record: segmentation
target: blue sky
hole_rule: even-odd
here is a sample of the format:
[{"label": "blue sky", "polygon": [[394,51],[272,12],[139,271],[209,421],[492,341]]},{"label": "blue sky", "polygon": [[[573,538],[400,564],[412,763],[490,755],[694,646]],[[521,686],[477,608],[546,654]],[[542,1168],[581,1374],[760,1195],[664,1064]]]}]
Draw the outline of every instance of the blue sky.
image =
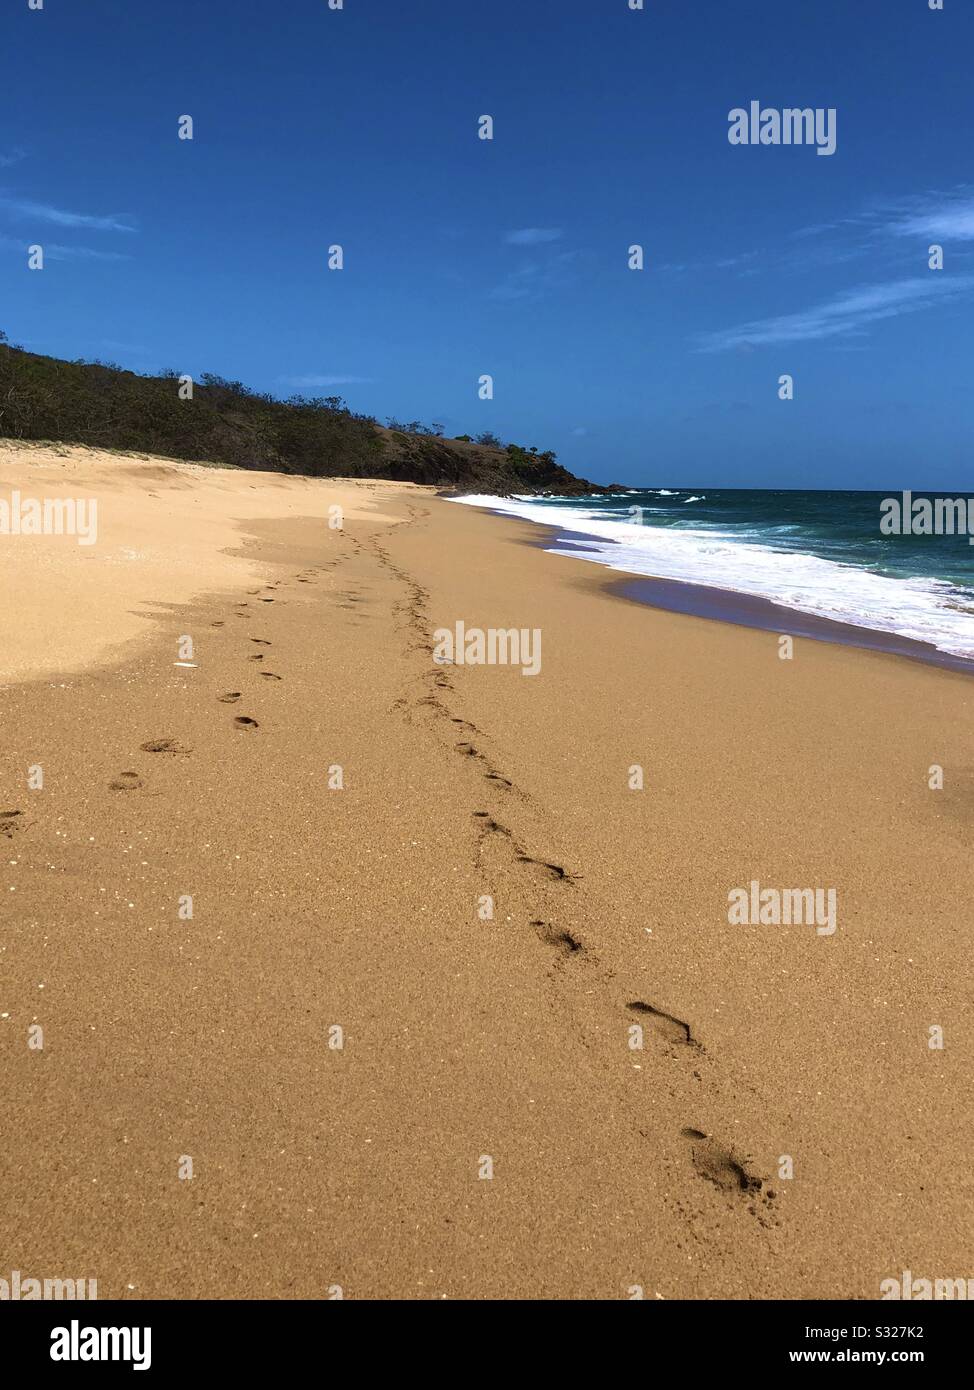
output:
[{"label": "blue sky", "polygon": [[[0,20],[0,325],[14,342],[58,356],[113,359],[134,370],[212,371],[276,393],[342,394],[359,411],[444,422],[448,434],[492,429],[506,439],[555,450],[565,466],[596,480],[658,485],[969,488],[974,399],[974,172],[972,168],[974,5],[950,0],[936,13],[925,0],[651,0],[637,13],[623,0],[346,0],[342,12],[319,0],[46,0],[42,11],[6,0]],[[731,146],[727,113],[756,99],[766,107],[835,107],[837,151],[827,158],[806,146]],[[28,271],[26,246],[45,246],[45,270]],[[346,269],[328,272],[327,247],[342,244]],[[630,244],[645,247],[645,271],[627,269]],[[945,270],[929,271],[927,247],[944,245]],[[778,400],[778,376],[794,376],[795,400]],[[177,140],[178,117],[193,115],[194,141]],[[478,400],[478,377],[493,375],[495,399]],[[481,114],[495,120],[493,142],[476,138]]]}]

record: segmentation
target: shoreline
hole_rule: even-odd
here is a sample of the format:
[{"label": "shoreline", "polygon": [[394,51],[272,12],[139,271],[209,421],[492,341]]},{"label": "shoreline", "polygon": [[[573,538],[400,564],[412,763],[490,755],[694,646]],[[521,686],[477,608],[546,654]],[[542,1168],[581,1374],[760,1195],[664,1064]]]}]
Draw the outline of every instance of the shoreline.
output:
[{"label": "shoreline", "polygon": [[[239,510],[256,479],[244,473],[220,479],[237,538],[226,555],[183,552],[176,585],[224,564],[221,591],[155,606],[142,643],[60,679],[48,672],[0,692],[0,830],[6,879],[0,885],[0,1069],[15,1146],[0,1156],[0,1219],[7,1267],[97,1278],[102,1298],[324,1298],[336,1283],[354,1298],[621,1299],[637,1283],[650,1299],[872,1298],[899,1269],[963,1270],[973,1239],[963,1182],[971,1091],[966,970],[974,934],[964,899],[974,788],[969,686],[920,663],[879,661],[857,649],[798,639],[794,661],[781,663],[768,633],[620,601],[586,562],[552,564],[523,527],[406,485],[322,480],[294,492],[305,511],[250,518]],[[543,668],[530,680],[510,666],[436,667],[431,634],[455,621],[543,632]],[[753,883],[834,888],[838,929],[728,923],[728,892]],[[160,573],[149,559],[97,571],[124,606]],[[175,505],[151,512],[153,545],[177,543],[183,514]],[[345,529],[329,532],[323,517],[339,492],[350,500]],[[128,505],[143,510],[138,472],[118,479]],[[180,635],[196,638],[195,667],[174,664]],[[44,562],[21,551],[21,588]],[[931,762],[947,769],[942,791],[926,785]],[[945,1050],[927,1048],[930,1024],[944,1028]],[[44,789],[28,788],[28,768],[41,764]]]},{"label": "shoreline", "polygon": [[[608,589],[621,597],[652,608],[720,622],[902,657],[962,674],[974,675],[974,659],[948,653],[928,643],[860,625],[832,620],[758,596],[688,580],[650,576],[601,564],[600,568],[606,572]],[[484,505],[478,509],[505,520],[521,521],[539,534],[527,542],[564,559],[578,558],[557,548],[571,537],[574,550],[595,549],[592,535],[550,522],[536,521]]]}]

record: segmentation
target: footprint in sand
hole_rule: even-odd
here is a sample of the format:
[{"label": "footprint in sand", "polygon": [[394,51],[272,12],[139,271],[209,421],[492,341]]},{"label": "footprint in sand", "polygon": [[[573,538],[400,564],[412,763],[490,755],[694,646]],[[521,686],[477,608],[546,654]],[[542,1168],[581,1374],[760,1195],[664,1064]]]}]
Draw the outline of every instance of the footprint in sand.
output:
[{"label": "footprint in sand", "polygon": [[[484,777],[507,788],[512,788],[512,782],[501,774],[489,764],[484,754],[471,744],[467,742],[460,742],[455,745],[458,752],[465,756],[477,759],[485,765]],[[427,697],[426,701],[419,702],[432,705],[438,708],[442,708],[434,697]],[[456,723],[467,724],[462,720],[452,720]]]},{"label": "footprint in sand", "polygon": [[247,659],[252,662],[260,662],[264,660],[264,654],[255,654],[248,657]]},{"label": "footprint in sand", "polygon": [[651,1027],[668,1043],[688,1045],[696,1048],[700,1046],[693,1037],[689,1024],[643,1001],[633,1001],[626,1005],[630,1011],[649,1017]]},{"label": "footprint in sand", "polygon": [[540,920],[535,920],[530,923],[542,941],[568,957],[584,950],[584,946],[571,932]]},{"label": "footprint in sand", "polygon": [[145,742],[140,746],[142,751],[153,753],[188,754],[193,750],[179,743],[173,738],[162,738]]},{"label": "footprint in sand", "polygon": [[220,702],[227,703],[233,703],[240,699],[242,692],[227,692],[217,697]]},{"label": "footprint in sand", "polygon": [[518,850],[515,856],[518,862],[540,871],[546,876],[554,880],[570,884],[574,883],[576,876],[572,874],[562,866],[556,863],[542,860]]},{"label": "footprint in sand", "polygon": [[143,786],[142,780],[137,772],[131,771],[126,771],[119,774],[109,785],[110,790],[123,791],[133,791],[139,789]]},{"label": "footprint in sand", "polygon": [[237,728],[244,729],[255,729],[259,727],[257,721],[249,717],[235,717],[234,724]]},{"label": "footprint in sand", "polygon": [[11,838],[14,832],[22,822],[17,819],[23,816],[22,810],[16,809],[0,812],[0,833],[6,837]]},{"label": "footprint in sand", "polygon": [[730,1150],[702,1132],[693,1128],[684,1128],[681,1132],[682,1137],[690,1142],[692,1162],[697,1173],[724,1191],[732,1193],[758,1193],[763,1185],[762,1180],[749,1172],[745,1165]]},{"label": "footprint in sand", "polygon": [[278,680],[278,681],[283,679],[280,675],[267,671],[262,671],[258,674],[263,678]]}]

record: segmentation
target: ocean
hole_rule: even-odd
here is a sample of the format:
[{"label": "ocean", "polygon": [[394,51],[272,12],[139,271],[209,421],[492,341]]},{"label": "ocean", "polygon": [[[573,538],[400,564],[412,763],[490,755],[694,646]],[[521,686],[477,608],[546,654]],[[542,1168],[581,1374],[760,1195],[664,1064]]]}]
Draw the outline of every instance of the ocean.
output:
[{"label": "ocean", "polygon": [[[763,605],[771,603],[815,622],[782,622],[779,630],[907,651],[908,644],[921,642],[951,665],[974,662],[974,548],[966,534],[883,534],[880,529],[884,498],[903,499],[901,492],[719,489],[701,487],[636,489],[592,499],[470,496],[455,499],[560,529],[545,548],[626,573],[702,587],[680,591],[671,585],[633,594],[665,607],[715,616],[706,591],[764,601],[759,605],[727,604],[725,617],[775,629]],[[848,625],[830,633],[827,624]]]}]

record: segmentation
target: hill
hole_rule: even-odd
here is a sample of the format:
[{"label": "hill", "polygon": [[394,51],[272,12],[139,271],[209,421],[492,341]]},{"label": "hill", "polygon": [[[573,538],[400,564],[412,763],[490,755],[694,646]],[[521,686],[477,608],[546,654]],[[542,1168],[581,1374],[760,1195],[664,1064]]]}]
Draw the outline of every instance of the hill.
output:
[{"label": "hill", "polygon": [[419,422],[383,427],[374,418],[351,412],[340,397],[293,396],[284,401],[208,373],[191,383],[173,371],[157,376],[143,376],[110,363],[64,360],[32,353],[8,343],[0,332],[0,437],[23,440],[52,440],[193,460],[206,459],[228,466],[316,476],[373,477],[420,483],[447,489],[496,494],[549,492],[576,496],[605,491],[558,466],[554,454],[501,443],[490,435],[447,439]]}]

